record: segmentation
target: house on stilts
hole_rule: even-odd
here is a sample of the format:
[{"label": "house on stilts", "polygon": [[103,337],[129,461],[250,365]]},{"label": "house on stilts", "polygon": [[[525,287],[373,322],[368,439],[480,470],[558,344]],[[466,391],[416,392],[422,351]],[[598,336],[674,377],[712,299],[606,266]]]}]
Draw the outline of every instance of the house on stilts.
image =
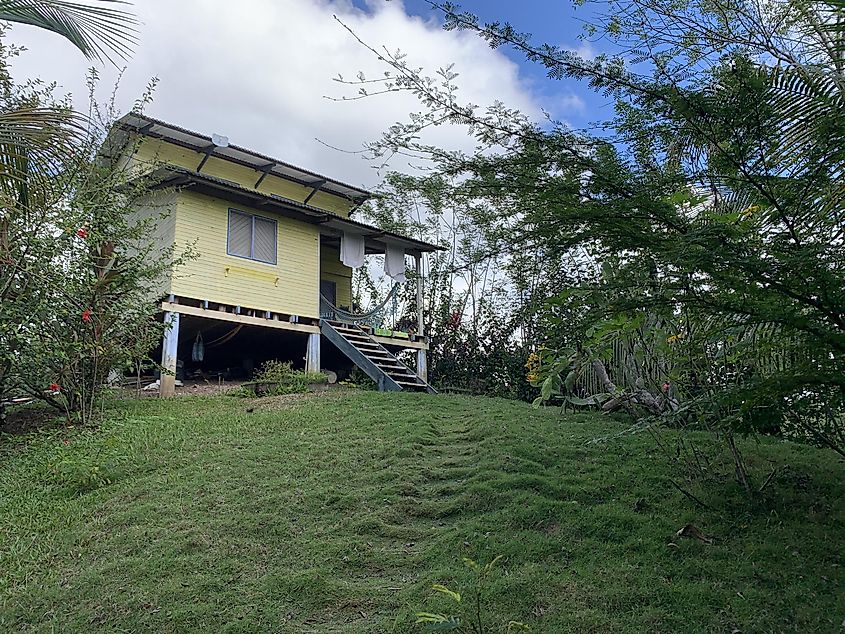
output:
[{"label": "house on stilts", "polygon": [[[195,257],[177,267],[161,288],[162,310],[168,326],[162,344],[161,396],[173,395],[177,373],[208,377],[234,368],[244,376],[265,359],[289,360],[309,371],[359,367],[383,390],[433,390],[427,381],[428,340],[423,329],[422,298],[422,257],[439,248],[414,238],[379,229],[353,219],[354,210],[372,195],[367,191],[229,143],[225,137],[204,135],[133,112],[118,120],[110,147],[122,153],[127,167],[146,179],[151,192],[138,203],[137,216],[155,219],[154,239],[163,247],[192,245]],[[352,269],[365,265],[365,255],[383,254],[386,273],[396,281],[392,294],[405,282],[406,255],[414,259],[417,303],[415,322],[383,329],[384,305],[365,314],[356,313],[352,304]]]}]

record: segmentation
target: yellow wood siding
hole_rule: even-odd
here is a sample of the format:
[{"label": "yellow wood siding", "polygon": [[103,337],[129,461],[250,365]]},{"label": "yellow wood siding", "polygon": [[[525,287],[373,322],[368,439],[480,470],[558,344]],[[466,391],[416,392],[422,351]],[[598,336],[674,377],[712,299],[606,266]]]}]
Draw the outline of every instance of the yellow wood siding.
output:
[{"label": "yellow wood siding", "polygon": [[[191,244],[198,256],[178,269],[172,283],[172,292],[177,295],[250,308],[314,318],[319,317],[318,289],[319,271],[319,232],[316,226],[268,213],[234,205],[223,200],[183,190],[178,195],[176,206],[175,239],[177,247]],[[228,211],[230,207],[277,221],[277,264],[267,264],[227,254]]]},{"label": "yellow wood siding", "polygon": [[[176,192],[159,192],[144,197],[136,201],[135,209],[129,220],[135,223],[144,223],[145,227],[149,227],[149,239],[160,255],[171,255],[164,253],[174,245],[176,221]],[[169,275],[163,277],[156,291],[161,297],[171,293],[171,280]],[[174,253],[172,257],[178,257],[180,253]]]},{"label": "yellow wood siding", "polygon": [[320,271],[320,279],[335,282],[336,286],[337,300],[337,306],[351,308],[352,300],[351,280],[352,274],[352,269],[342,264],[340,261],[339,251],[330,247],[321,246]]},{"label": "yellow wood siding", "polygon": [[[159,139],[145,138],[136,146],[136,150],[130,160],[140,165],[170,164],[196,171],[205,155]],[[202,173],[228,180],[253,190],[262,173],[217,157],[209,157],[202,169]],[[313,189],[270,174],[261,183],[257,191],[267,194],[276,194],[302,203]],[[334,213],[343,217],[348,217],[352,204],[349,200],[324,192],[319,192],[309,200],[309,205]]]}]

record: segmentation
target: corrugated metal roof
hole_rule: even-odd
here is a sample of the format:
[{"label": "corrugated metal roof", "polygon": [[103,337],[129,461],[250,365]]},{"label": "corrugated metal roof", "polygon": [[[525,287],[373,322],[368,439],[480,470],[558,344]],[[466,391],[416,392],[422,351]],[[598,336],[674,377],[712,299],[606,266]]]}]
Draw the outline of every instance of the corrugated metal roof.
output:
[{"label": "corrugated metal roof", "polygon": [[225,179],[175,166],[166,165],[156,169],[147,176],[157,187],[180,187],[191,186],[191,190],[218,196],[237,202],[243,200],[253,207],[268,208],[289,217],[330,229],[338,235],[344,231],[352,231],[364,235],[369,245],[383,249],[386,241],[402,246],[408,252],[431,252],[444,249],[438,246],[337,215],[331,212],[274,194],[265,194]]},{"label": "corrugated metal roof", "polygon": [[204,153],[252,168],[262,173],[266,172],[304,185],[313,187],[320,183],[320,189],[347,199],[355,203],[360,203],[373,195],[366,189],[353,186],[317,173],[297,167],[288,163],[236,145],[220,146],[214,145],[211,137],[141,114],[130,113],[118,120],[117,125],[124,130],[164,140],[200,153]]}]

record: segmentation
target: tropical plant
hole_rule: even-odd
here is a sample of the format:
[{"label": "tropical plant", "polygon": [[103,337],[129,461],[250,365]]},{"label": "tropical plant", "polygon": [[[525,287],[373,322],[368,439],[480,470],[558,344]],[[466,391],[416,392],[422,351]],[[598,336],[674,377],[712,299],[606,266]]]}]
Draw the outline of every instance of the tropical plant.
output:
[{"label": "tropical plant", "polygon": [[133,14],[118,7],[131,5],[120,0],[95,0],[96,4],[83,4],[61,0],[0,0],[0,21],[13,22],[35,26],[50,31],[67,39],[89,59],[113,61],[112,54],[123,60],[129,55],[136,40],[135,19]]},{"label": "tropical plant", "polygon": [[[542,330],[540,314],[544,312],[543,304],[548,295],[562,288],[569,269],[555,256],[539,257],[537,252],[505,252],[505,227],[485,219],[496,215],[495,202],[479,204],[443,175],[417,177],[389,172],[375,199],[358,212],[379,226],[399,231],[443,246],[444,250],[426,255],[423,268],[424,331],[430,339],[429,380],[442,388],[532,401],[537,392],[526,379],[524,368],[533,343]],[[380,297],[385,291],[384,283],[365,268],[356,271],[354,276],[356,305],[366,306],[365,298]],[[399,290],[397,314],[398,329],[416,326],[417,300],[412,283]]]},{"label": "tropical plant", "polygon": [[253,378],[252,386],[244,386],[244,389],[236,393],[244,396],[265,395],[282,395],[307,392],[312,384],[328,383],[328,375],[317,372],[308,372],[294,369],[291,363],[274,360],[269,360],[263,363]]},{"label": "tropical plant", "polygon": [[[776,430],[845,452],[845,293],[843,233],[845,150],[845,15],[839,1],[781,0],[761,4],[747,0],[621,0],[602,5],[587,32],[604,38],[613,52],[588,60],[558,46],[536,44],[507,22],[484,22],[450,4],[430,3],[444,13],[446,28],[472,30],[495,47],[508,46],[546,68],[551,78],[578,78],[614,100],[617,115],[588,134],[557,124],[538,127],[499,104],[484,110],[458,101],[456,71],[447,68],[436,78],[425,78],[402,56],[378,52],[389,68],[384,89],[412,91],[425,109],[393,127],[369,147],[375,156],[408,150],[431,158],[467,200],[488,204],[486,221],[507,227],[502,237],[508,249],[570,256],[581,268],[562,293],[551,293],[546,334],[536,341],[554,349],[579,351],[610,379],[602,389],[622,402],[660,403],[667,382],[679,407],[645,408],[648,425],[657,412],[661,419],[691,421],[714,430],[733,448],[733,434]],[[629,387],[615,380],[611,359],[591,347],[595,331],[629,351],[626,362],[630,368],[643,356],[661,355],[664,378],[644,373]],[[481,148],[472,154],[448,153],[420,142],[421,131],[444,121],[468,126]],[[614,268],[611,276],[595,273],[610,262]],[[577,290],[584,303],[570,301]]]},{"label": "tropical plant", "polygon": [[[66,154],[74,152],[76,143],[85,138],[86,121],[82,116],[72,111],[66,103],[55,104],[31,91],[29,95],[16,94],[8,69],[7,60],[21,51],[13,46],[4,45],[0,78],[6,98],[0,113],[0,186],[7,197],[14,197],[16,205],[25,209],[31,205],[28,199],[30,186],[36,184],[42,189],[49,188],[56,165]],[[117,0],[98,0],[100,4],[86,5],[60,0],[0,0],[0,21],[28,24],[50,31],[68,39],[89,59],[112,61],[111,54],[123,59],[131,52],[135,39],[135,19],[132,14],[116,7],[128,4]],[[0,234],[5,235],[14,219],[9,214],[0,219]],[[0,36],[5,36],[5,27]]]},{"label": "tropical plant", "polygon": [[[152,193],[124,167],[120,152],[109,152],[111,127],[116,114],[112,103],[104,110],[92,101],[90,127],[84,140],[76,144],[74,153],[65,157],[53,176],[63,196],[40,208],[34,220],[24,215],[14,226],[12,246],[20,246],[26,237],[40,249],[35,257],[17,253],[15,260],[25,262],[26,287],[20,284],[3,308],[2,349],[8,352],[6,387],[44,400],[84,424],[93,418],[110,376],[120,381],[123,372],[148,355],[165,327],[156,317],[159,310],[162,284],[174,265],[183,261],[191,253],[176,254],[172,248],[164,248],[149,239],[154,224],[166,210],[167,192]],[[92,100],[97,78],[90,78]],[[139,102],[139,107],[149,100],[149,91]]]},{"label": "tropical plant", "polygon": [[[12,384],[13,368],[21,363],[21,353],[28,340],[25,324],[32,324],[35,302],[29,301],[31,292],[42,283],[60,249],[48,218],[51,211],[65,194],[63,178],[56,178],[87,138],[87,120],[69,108],[69,103],[54,100],[50,90],[34,82],[16,86],[10,75],[8,61],[20,53],[20,49],[0,41],[0,202],[0,335],[4,344],[0,352],[0,425],[5,421],[4,400]],[[109,58],[109,52],[124,58],[134,41],[134,18],[128,13],[112,6],[83,5],[55,0],[0,0],[0,20],[34,25],[66,37],[86,56],[93,59]],[[6,26],[0,28],[0,40],[6,36]],[[43,392],[49,398],[56,391]]]},{"label": "tropical plant", "polygon": [[440,596],[447,598],[454,609],[447,612],[416,612],[416,624],[423,624],[426,632],[452,631],[469,634],[491,634],[495,632],[508,633],[523,631],[530,631],[530,627],[524,623],[512,620],[500,627],[490,626],[489,607],[486,603],[487,586],[497,564],[502,558],[501,554],[483,566],[470,558],[463,558],[464,565],[471,571],[472,579],[468,594],[453,590],[442,584],[432,584],[432,590]]}]

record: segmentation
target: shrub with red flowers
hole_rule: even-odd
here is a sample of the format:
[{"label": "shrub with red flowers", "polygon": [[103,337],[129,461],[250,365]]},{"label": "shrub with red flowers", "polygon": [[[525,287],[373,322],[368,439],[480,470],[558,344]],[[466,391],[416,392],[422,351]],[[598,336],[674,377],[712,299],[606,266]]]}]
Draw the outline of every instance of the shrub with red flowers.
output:
[{"label": "shrub with red flowers", "polygon": [[[74,139],[75,151],[62,154],[49,180],[33,182],[29,190],[31,211],[16,215],[14,223],[4,224],[8,210],[0,211],[0,232],[7,240],[0,240],[0,255],[15,267],[0,265],[0,293],[5,289],[0,314],[0,403],[6,396],[27,394],[45,401],[81,423],[89,422],[100,408],[109,376],[117,377],[147,358],[161,336],[163,326],[157,318],[163,279],[180,259],[150,240],[160,200],[121,168],[118,161],[99,151],[115,114],[111,106],[104,110],[94,106],[96,118],[87,137]],[[135,212],[140,202],[147,211],[142,220]]]}]

